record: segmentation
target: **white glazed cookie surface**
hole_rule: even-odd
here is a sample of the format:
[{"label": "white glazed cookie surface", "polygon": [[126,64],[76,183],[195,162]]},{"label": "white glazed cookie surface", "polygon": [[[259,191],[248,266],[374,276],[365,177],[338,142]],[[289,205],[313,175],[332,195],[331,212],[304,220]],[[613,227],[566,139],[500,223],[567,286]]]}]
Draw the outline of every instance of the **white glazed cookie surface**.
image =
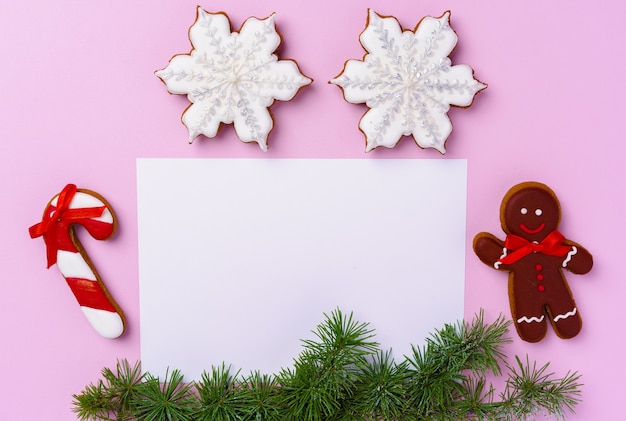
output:
[{"label": "white glazed cookie surface", "polygon": [[369,109],[360,121],[359,127],[366,137],[366,152],[380,146],[389,148],[394,147],[402,136],[412,135],[417,144],[423,148],[433,148],[445,154],[445,143],[452,130],[452,125],[447,115],[450,105],[465,107],[471,105],[475,94],[487,86],[473,78],[473,70],[467,65],[452,65],[448,56],[457,43],[457,34],[450,28],[448,11],[440,18],[425,17],[414,31],[403,31],[396,19],[392,17],[382,17],[370,9],[366,28],[360,36],[360,42],[367,53],[363,60],[348,60],[342,73],[330,82],[343,88],[344,98],[351,103],[365,103]]},{"label": "white glazed cookie surface", "polygon": [[189,132],[190,143],[198,136],[215,137],[222,123],[233,124],[238,137],[244,142],[257,142],[262,150],[267,150],[267,138],[273,126],[273,119],[268,109],[275,100],[291,100],[300,88],[311,83],[310,79],[301,74],[296,63],[290,60],[279,60],[273,53],[282,41],[275,28],[274,15],[264,19],[248,18],[239,32],[231,32],[229,18],[223,13],[209,13],[199,7],[196,21],[190,29],[189,36],[193,48],[190,54],[174,55],[167,67],[155,73],[162,79],[170,93],[186,95],[192,104],[184,113],[182,119]]}]

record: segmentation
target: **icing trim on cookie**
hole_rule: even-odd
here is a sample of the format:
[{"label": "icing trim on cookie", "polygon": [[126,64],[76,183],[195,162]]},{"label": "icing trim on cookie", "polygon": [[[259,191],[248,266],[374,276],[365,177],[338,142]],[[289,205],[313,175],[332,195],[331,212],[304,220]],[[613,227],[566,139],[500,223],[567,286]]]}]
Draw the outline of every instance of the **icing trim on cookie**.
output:
[{"label": "icing trim on cookie", "polygon": [[494,266],[495,269],[499,269],[502,263],[501,260],[507,256],[508,251],[506,247],[503,247],[502,250],[502,254],[499,258],[499,260],[495,262],[493,266]]},{"label": "icing trim on cookie", "polygon": [[574,255],[577,254],[578,250],[576,246],[572,245],[571,249],[568,253],[565,259],[562,264],[563,269],[564,268],[568,266],[567,265],[571,260]]},{"label": "icing trim on cookie", "polygon": [[575,306],[572,311],[562,314],[560,314],[553,318],[554,322],[557,322],[562,319],[566,319],[570,317],[575,316],[577,312],[577,308]]},{"label": "icing trim on cookie", "polygon": [[523,322],[528,323],[535,322],[539,323],[543,322],[543,321],[545,317],[543,314],[541,317],[534,317],[534,316],[529,318],[525,316],[522,317],[517,319],[517,323],[521,323]]}]

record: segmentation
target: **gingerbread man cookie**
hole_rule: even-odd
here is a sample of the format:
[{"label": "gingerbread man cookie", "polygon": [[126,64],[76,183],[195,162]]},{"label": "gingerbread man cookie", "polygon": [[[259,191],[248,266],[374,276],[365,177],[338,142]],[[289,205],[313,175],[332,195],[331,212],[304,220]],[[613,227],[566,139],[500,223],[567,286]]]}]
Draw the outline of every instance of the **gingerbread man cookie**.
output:
[{"label": "gingerbread man cookie", "polygon": [[544,184],[533,182],[525,182],[512,187],[506,194],[501,204],[500,213],[501,225],[507,238],[503,241],[485,231],[476,235],[473,242],[474,251],[482,262],[498,270],[509,272],[508,288],[511,312],[517,332],[522,339],[529,342],[538,342],[546,335],[548,320],[552,325],[554,330],[559,337],[566,339],[576,336],[581,330],[582,320],[563,272],[567,270],[576,274],[585,274],[591,270],[593,263],[592,255],[580,245],[568,240],[557,230],[561,216],[560,204],[554,192]]}]

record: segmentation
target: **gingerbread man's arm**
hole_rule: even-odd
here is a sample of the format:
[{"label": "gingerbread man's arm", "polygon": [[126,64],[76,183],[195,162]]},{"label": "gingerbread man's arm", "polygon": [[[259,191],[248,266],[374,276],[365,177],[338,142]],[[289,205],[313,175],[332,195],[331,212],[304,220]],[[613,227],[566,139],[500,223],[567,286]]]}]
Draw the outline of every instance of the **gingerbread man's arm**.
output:
[{"label": "gingerbread man's arm", "polygon": [[584,274],[589,272],[593,265],[593,258],[589,251],[577,243],[567,240],[564,244],[571,247],[570,252],[565,257],[562,264],[563,268],[577,274]]},{"label": "gingerbread man's arm", "polygon": [[487,265],[497,269],[506,270],[506,266],[501,264],[495,265],[503,255],[504,243],[499,239],[490,233],[482,232],[474,236],[473,247],[475,253],[481,261]]}]

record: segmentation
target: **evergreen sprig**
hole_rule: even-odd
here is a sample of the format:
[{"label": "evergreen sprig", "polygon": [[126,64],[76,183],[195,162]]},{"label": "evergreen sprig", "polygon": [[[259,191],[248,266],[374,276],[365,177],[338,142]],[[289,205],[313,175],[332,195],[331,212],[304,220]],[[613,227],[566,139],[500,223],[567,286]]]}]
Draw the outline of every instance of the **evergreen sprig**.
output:
[{"label": "evergreen sprig", "polygon": [[401,419],[401,415],[406,413],[407,382],[408,378],[407,363],[396,364],[393,360],[391,350],[378,350],[363,368],[356,389],[354,399],[354,412],[361,414],[370,414],[372,419],[390,420]]},{"label": "evergreen sprig", "polygon": [[[115,371],[108,369],[102,371],[103,380],[89,385],[79,394],[74,396],[74,410],[80,420],[121,421],[187,421],[270,421],[435,420],[529,420],[540,412],[561,420],[580,402],[580,375],[574,371],[561,378],[548,371],[548,364],[539,367],[526,356],[525,362],[515,356],[516,365],[507,364],[503,347],[512,340],[506,336],[510,323],[501,316],[490,324],[485,323],[482,310],[470,323],[462,322],[446,325],[429,336],[422,347],[413,346],[411,354],[398,363],[393,359],[391,350],[381,350],[369,325],[354,320],[352,313],[346,315],[337,308],[313,331],[315,339],[302,340],[303,350],[294,360],[292,368],[284,368],[276,375],[263,374],[257,371],[245,376],[223,363],[202,374],[200,381],[185,383],[179,370],[168,371],[163,380],[141,371],[139,363],[132,366],[125,360],[118,362]],[[488,374],[501,375],[504,367],[507,377],[504,391],[496,396],[494,387],[485,380]]]},{"label": "evergreen sprig", "polygon": [[223,363],[220,367],[213,366],[210,373],[204,372],[201,376],[201,380],[196,384],[196,388],[198,395],[200,404],[196,413],[196,419],[199,421],[226,421],[240,418],[245,410],[244,400],[241,397],[240,386],[237,382],[239,371],[233,374],[230,366],[226,367]]},{"label": "evergreen sprig", "polygon": [[74,395],[75,400],[74,405],[79,421],[96,420],[110,421],[134,420],[132,411],[135,405],[140,399],[139,393],[144,377],[141,372],[141,367],[139,361],[132,367],[126,359],[117,362],[115,372],[109,368],[104,368],[101,373],[104,380],[100,380],[95,384],[88,385],[81,395]]},{"label": "evergreen sprig", "polygon": [[346,316],[338,309],[329,316],[325,314],[326,320],[313,332],[319,340],[303,340],[304,350],[294,362],[294,369],[282,369],[278,376],[278,381],[282,386],[281,391],[282,405],[289,409],[287,415],[297,420],[329,420],[345,406],[347,401],[353,396],[356,382],[363,368],[367,363],[365,358],[378,350],[378,343],[372,340],[374,336],[373,330],[368,328],[368,324],[355,321],[352,314]]},{"label": "evergreen sprig", "polygon": [[547,415],[552,416],[557,419],[565,419],[567,412],[573,412],[574,408],[580,401],[580,386],[578,382],[581,376],[577,373],[568,372],[564,378],[555,378],[555,374],[548,372],[548,363],[538,368],[536,362],[531,363],[527,356],[524,364],[517,355],[516,358],[517,367],[508,366],[510,374],[504,391],[500,396],[503,403],[500,413],[502,419],[511,420],[532,420],[541,410]]},{"label": "evergreen sprig", "polygon": [[145,421],[176,421],[193,420],[196,413],[197,400],[193,392],[193,383],[183,383],[183,376],[178,369],[170,372],[168,369],[163,380],[148,373],[146,374],[143,382],[137,387],[137,394],[138,398],[134,404],[131,410],[134,419]]},{"label": "evergreen sprig", "polygon": [[505,356],[501,346],[511,341],[506,335],[509,324],[501,315],[493,324],[485,324],[482,310],[470,324],[466,323],[448,324],[430,336],[423,347],[412,347],[412,355],[405,358],[408,365],[408,393],[410,406],[414,408],[415,416],[421,419],[435,416],[452,419],[457,419],[469,412],[467,406],[459,405],[464,402],[463,396],[472,398],[475,402],[472,407],[477,406],[474,412],[478,413],[484,410],[477,405],[486,399],[477,400],[477,394],[482,394],[484,386],[479,382],[472,382],[467,373],[481,377],[489,371],[497,375],[501,373],[500,365]]},{"label": "evergreen sprig", "polygon": [[263,374],[258,371],[254,371],[247,377],[242,380],[242,386],[239,390],[240,396],[244,403],[245,408],[242,419],[260,421],[281,419],[280,403],[279,396],[280,388],[275,376],[271,375]]}]

